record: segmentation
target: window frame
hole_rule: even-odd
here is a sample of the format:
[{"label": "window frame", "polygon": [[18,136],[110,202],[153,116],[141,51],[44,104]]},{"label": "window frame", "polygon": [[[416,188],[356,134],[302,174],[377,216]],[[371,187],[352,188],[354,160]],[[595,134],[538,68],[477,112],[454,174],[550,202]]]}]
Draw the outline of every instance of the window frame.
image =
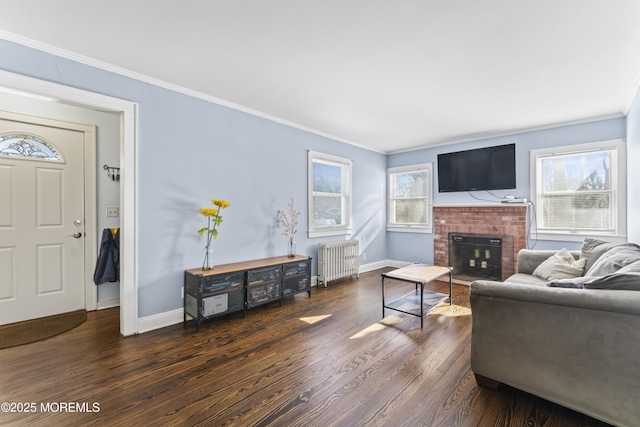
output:
[{"label": "window frame", "polygon": [[[622,139],[617,139],[590,143],[580,144],[533,150],[530,153],[530,193],[533,203],[536,208],[535,221],[532,221],[532,231],[538,240],[582,241],[586,237],[601,237],[613,242],[626,242],[627,204],[627,190],[626,141]],[[542,160],[550,157],[585,154],[599,151],[613,151],[611,166],[612,227],[612,231],[604,230],[565,228],[547,228],[543,227],[542,205],[543,189],[542,180]]]},{"label": "window frame", "polygon": [[[339,156],[308,150],[308,157],[308,238],[344,235],[349,235],[353,232],[352,211],[352,160]],[[339,197],[344,201],[341,205],[342,210],[343,224],[337,225],[318,226],[314,225],[314,194],[314,163],[317,162],[327,164],[341,168],[341,192]]]},{"label": "window frame", "polygon": [[[423,163],[412,165],[387,168],[387,231],[396,232],[421,233],[433,233],[433,163]],[[400,174],[415,173],[418,172],[426,172],[427,176],[427,193],[424,197],[425,201],[426,219],[426,223],[399,223],[395,222],[395,201],[396,199],[394,189],[392,185],[392,177]]]}]

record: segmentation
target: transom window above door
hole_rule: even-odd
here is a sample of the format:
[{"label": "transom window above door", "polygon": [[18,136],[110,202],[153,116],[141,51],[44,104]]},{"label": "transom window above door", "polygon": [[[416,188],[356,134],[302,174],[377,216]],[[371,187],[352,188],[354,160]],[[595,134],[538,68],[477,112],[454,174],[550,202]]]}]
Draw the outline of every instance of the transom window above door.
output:
[{"label": "transom window above door", "polygon": [[22,133],[9,133],[0,135],[0,156],[24,158],[55,161],[62,161],[61,155],[57,151],[52,145],[44,139],[34,135]]}]

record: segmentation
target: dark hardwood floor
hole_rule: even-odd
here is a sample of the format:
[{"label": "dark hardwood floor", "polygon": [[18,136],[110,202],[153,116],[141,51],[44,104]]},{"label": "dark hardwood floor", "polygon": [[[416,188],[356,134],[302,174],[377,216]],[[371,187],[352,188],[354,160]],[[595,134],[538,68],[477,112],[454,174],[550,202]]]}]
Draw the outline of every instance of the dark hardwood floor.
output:
[{"label": "dark hardwood floor", "polygon": [[[84,324],[70,332],[44,341],[0,351],[0,402],[15,402],[13,409],[35,410],[23,413],[0,412],[0,424],[13,426],[152,425],[321,426],[606,426],[601,422],[517,390],[505,386],[496,391],[478,386],[470,369],[470,317],[468,287],[454,284],[453,306],[443,305],[429,315],[421,331],[419,319],[391,311],[382,320],[380,274],[383,270],[362,274],[359,280],[337,282],[312,291],[311,299],[304,293],[284,301],[281,308],[276,304],[251,309],[244,319],[237,313],[205,323],[198,334],[193,324],[178,325],[123,339],[119,333],[118,308],[92,312]],[[412,289],[414,285],[388,280],[388,292],[400,295]],[[448,284],[436,283],[430,288],[448,294]]]}]

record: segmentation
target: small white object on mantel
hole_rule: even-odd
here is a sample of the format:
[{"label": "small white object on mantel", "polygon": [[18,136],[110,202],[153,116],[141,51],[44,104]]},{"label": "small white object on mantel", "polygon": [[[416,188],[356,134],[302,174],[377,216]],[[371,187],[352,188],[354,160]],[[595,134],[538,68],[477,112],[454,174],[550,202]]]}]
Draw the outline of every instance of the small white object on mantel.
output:
[{"label": "small white object on mantel", "polygon": [[[492,203],[486,203],[472,204],[468,203],[450,204],[434,204],[433,207],[436,208],[465,208],[488,207],[503,207],[506,203],[510,206],[527,206],[530,202],[514,202],[510,201],[507,203],[502,202],[503,199],[499,199]],[[527,200],[525,199],[516,199],[519,200]]]}]

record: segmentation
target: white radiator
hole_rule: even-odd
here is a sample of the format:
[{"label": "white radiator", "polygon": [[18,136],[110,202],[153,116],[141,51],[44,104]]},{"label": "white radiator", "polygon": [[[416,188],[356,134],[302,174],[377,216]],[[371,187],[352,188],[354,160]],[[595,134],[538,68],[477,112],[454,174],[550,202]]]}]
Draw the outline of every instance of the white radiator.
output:
[{"label": "white radiator", "polygon": [[359,278],[359,240],[347,240],[322,243],[318,244],[318,284],[322,282],[326,288],[327,282],[351,276],[355,276]]}]

